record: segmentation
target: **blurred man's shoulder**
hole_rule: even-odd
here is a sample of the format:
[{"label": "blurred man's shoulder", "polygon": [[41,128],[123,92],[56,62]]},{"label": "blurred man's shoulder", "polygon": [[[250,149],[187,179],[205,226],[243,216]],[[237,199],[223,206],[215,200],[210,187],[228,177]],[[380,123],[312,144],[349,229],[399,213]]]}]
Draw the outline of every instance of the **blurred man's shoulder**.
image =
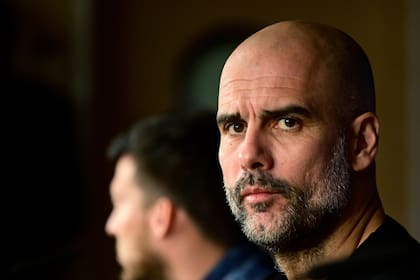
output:
[{"label": "blurred man's shoulder", "polygon": [[287,280],[287,278],[284,273],[280,272],[276,272],[278,271],[274,272],[267,276],[264,280]]}]

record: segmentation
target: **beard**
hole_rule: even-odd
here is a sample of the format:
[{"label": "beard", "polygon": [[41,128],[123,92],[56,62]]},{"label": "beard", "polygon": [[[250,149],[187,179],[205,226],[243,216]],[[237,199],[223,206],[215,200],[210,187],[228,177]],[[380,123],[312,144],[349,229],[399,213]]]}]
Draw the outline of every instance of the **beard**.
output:
[{"label": "beard", "polygon": [[126,267],[122,269],[120,276],[120,280],[163,280],[168,279],[164,275],[164,266],[163,262],[159,257],[150,255],[151,256],[146,256],[147,260],[137,264],[134,264],[131,268]]},{"label": "beard", "polygon": [[[346,155],[346,139],[343,133],[334,147],[332,157],[319,177],[309,182],[305,182],[300,186],[291,184],[285,180],[276,178],[262,171],[252,172],[245,172],[233,187],[224,187],[229,205],[237,221],[241,224],[242,230],[248,239],[274,253],[286,253],[304,249],[311,248],[322,240],[334,223],[343,213],[350,199],[350,170]],[[256,184],[282,196],[289,202],[283,208],[276,208],[275,197],[264,202],[254,203],[248,206],[253,210],[248,212],[239,193],[247,186]],[[261,219],[262,214],[267,219]]]},{"label": "beard", "polygon": [[161,256],[156,252],[150,244],[147,233],[147,229],[145,229],[145,236],[140,237],[142,241],[135,246],[137,248],[131,248],[131,250],[137,250],[141,253],[141,257],[133,259],[128,263],[121,264],[122,269],[120,275],[120,280],[166,280],[167,278],[165,275],[166,266],[165,262]]}]

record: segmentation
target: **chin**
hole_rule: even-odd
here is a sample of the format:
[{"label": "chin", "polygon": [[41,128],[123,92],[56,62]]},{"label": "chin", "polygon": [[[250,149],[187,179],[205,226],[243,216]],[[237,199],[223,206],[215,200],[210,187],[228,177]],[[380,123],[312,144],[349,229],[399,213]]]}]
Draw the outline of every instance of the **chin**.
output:
[{"label": "chin", "polygon": [[265,219],[270,219],[267,222],[276,218],[280,218],[280,217],[284,211],[286,205],[284,200],[280,201],[276,199],[271,199],[262,202],[249,204],[251,203],[245,205],[245,210],[247,214],[248,217],[259,217],[256,219],[262,219],[266,221]]},{"label": "chin", "polygon": [[283,204],[273,202],[269,205],[265,205],[264,207],[252,205],[252,206],[248,205],[246,208],[246,217],[244,220],[244,227],[248,229],[246,230],[253,235],[258,234],[266,235],[268,232],[277,231],[279,227],[283,222],[285,213]]},{"label": "chin", "polygon": [[143,280],[148,279],[144,277],[140,275],[139,276],[136,272],[130,271],[132,270],[123,269],[120,275],[120,280]]},{"label": "chin", "polygon": [[133,280],[148,279],[146,274],[142,271],[141,266],[137,264],[137,265],[132,263],[128,264],[127,263],[125,264],[121,264],[122,269],[120,275],[120,279],[123,280]]}]

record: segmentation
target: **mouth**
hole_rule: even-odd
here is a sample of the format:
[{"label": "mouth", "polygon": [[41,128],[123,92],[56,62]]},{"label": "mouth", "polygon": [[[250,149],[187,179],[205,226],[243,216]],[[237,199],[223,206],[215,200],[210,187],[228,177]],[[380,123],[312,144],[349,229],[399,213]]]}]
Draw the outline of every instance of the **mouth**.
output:
[{"label": "mouth", "polygon": [[262,203],[267,201],[271,199],[275,195],[279,195],[279,192],[277,191],[272,190],[268,188],[259,186],[252,186],[244,189],[240,194],[240,198],[241,202],[245,202],[253,204],[256,203]]}]

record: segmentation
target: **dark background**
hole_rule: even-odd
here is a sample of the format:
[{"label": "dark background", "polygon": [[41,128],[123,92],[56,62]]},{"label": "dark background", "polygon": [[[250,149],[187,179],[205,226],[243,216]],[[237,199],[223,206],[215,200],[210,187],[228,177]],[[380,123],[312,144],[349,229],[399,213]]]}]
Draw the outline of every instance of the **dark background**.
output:
[{"label": "dark background", "polygon": [[106,236],[103,229],[111,207],[107,190],[113,168],[105,157],[105,150],[112,138],[139,118],[171,110],[189,110],[207,106],[215,108],[218,73],[227,54],[239,41],[263,26],[285,19],[305,19],[331,24],[349,33],[363,46],[371,60],[376,80],[378,113],[382,123],[380,148],[378,160],[378,184],[387,211],[419,237],[419,223],[415,221],[419,209],[414,199],[420,187],[412,188],[413,175],[418,173],[419,167],[413,159],[413,138],[413,113],[412,96],[418,89],[409,69],[420,69],[419,55],[413,56],[412,46],[418,41],[418,26],[412,21],[414,1],[336,1],[330,0],[310,1],[212,1],[70,0],[4,1],[0,5],[1,106],[3,162],[2,220],[4,266],[1,277],[12,272],[23,279],[28,275],[43,275],[42,279],[115,279],[119,269],[114,260],[114,241]]}]

